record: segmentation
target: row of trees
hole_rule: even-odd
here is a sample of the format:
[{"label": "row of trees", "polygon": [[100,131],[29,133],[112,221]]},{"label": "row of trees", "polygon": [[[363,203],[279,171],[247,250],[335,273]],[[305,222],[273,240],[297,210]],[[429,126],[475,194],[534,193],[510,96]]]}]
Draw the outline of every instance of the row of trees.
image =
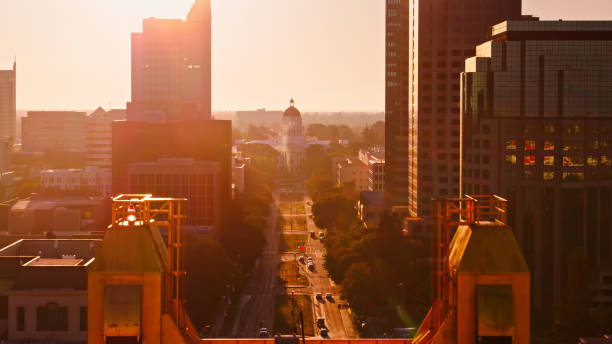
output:
[{"label": "row of trees", "polygon": [[[348,140],[351,142],[360,142],[367,147],[374,146],[382,146],[385,142],[385,128],[383,120],[370,124],[366,124],[360,134],[358,128],[352,128],[346,125],[328,125],[317,123],[308,125],[305,134],[307,136],[312,136],[316,137],[320,140],[338,141],[339,140]],[[244,131],[234,127],[233,134],[234,138],[250,140],[266,140],[273,139],[277,134],[269,127],[250,124]]]},{"label": "row of trees", "polygon": [[394,214],[384,214],[378,229],[373,231],[364,229],[357,217],[355,206],[356,200],[353,195],[342,187],[335,186],[331,179],[332,156],[352,153],[315,146],[307,149],[305,165],[310,177],[306,183],[306,188],[313,201],[312,211],[315,223],[320,228],[327,229],[325,266],[333,280],[342,286],[343,295],[349,302],[359,321],[365,321],[362,336],[379,336],[393,327],[415,327],[425,315],[429,307],[429,267],[426,259],[428,246],[426,242],[405,237],[401,233],[401,220]]},{"label": "row of trees", "polygon": [[261,254],[266,244],[264,233],[270,213],[270,204],[272,200],[271,189],[274,181],[277,153],[267,145],[249,145],[240,148],[244,155],[252,158],[252,165],[246,169],[245,182],[245,192],[237,195],[224,212],[226,216],[220,229],[216,235],[209,236],[191,235],[187,237],[186,256],[186,266],[188,273],[186,279],[186,295],[191,319],[196,325],[213,324],[223,302],[229,298],[236,304],[235,299],[246,282],[254,263]]}]

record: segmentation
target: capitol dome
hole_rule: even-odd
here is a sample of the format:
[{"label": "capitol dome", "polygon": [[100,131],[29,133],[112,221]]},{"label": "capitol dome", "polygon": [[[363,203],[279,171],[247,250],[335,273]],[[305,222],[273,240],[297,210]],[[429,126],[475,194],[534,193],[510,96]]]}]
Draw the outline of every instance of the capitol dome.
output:
[{"label": "capitol dome", "polygon": [[301,113],[300,112],[297,108],[294,107],[294,101],[292,98],[290,102],[290,107],[286,109],[284,113],[283,112],[283,117],[301,117]]}]

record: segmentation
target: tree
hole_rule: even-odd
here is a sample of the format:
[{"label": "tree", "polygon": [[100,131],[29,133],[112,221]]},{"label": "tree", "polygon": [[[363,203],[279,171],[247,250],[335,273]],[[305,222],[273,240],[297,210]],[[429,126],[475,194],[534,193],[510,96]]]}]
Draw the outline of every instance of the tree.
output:
[{"label": "tree", "polygon": [[185,261],[187,274],[185,280],[185,289],[188,309],[191,318],[195,324],[213,323],[215,314],[219,307],[222,296],[229,296],[232,287],[238,274],[232,261],[222,246],[212,238],[188,233],[184,236],[188,244],[185,247]]},{"label": "tree", "polygon": [[352,200],[340,194],[335,194],[321,199],[314,203],[312,207],[312,212],[315,224],[320,228],[332,229],[333,228],[348,228],[356,219],[355,202]]}]

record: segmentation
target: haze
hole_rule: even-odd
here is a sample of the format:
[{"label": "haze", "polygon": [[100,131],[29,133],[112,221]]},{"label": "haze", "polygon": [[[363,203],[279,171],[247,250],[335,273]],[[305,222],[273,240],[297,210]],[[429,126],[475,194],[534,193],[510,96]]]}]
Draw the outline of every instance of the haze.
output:
[{"label": "haze", "polygon": [[[304,111],[329,110],[383,110],[384,103],[384,0],[213,0],[213,109],[218,110],[234,110],[264,107],[278,109],[285,108],[290,97],[296,97],[296,104]],[[130,32],[140,31],[142,18],[151,17],[184,18],[193,0],[59,0],[51,1],[29,0],[0,0],[0,69],[10,69],[14,54],[18,60],[18,109],[92,109],[98,106],[123,108],[130,95]],[[546,19],[604,19],[612,10],[612,3],[608,0],[568,1],[562,4],[553,0],[523,0],[523,13],[536,15]]]}]

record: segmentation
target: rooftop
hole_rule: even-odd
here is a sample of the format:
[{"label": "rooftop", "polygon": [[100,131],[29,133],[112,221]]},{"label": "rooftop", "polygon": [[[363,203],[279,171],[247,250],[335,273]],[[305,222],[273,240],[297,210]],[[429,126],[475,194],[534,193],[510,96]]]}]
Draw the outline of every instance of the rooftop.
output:
[{"label": "rooftop", "polygon": [[[606,40],[610,40],[610,34],[612,34],[612,21],[569,21],[561,20],[553,21],[531,20],[513,20],[502,22],[493,26],[491,30],[491,35],[495,38],[505,38],[513,40],[506,35],[513,34],[531,34],[525,39],[531,39],[538,40],[543,39],[558,40],[573,39],[580,40],[585,39]],[[555,34],[548,36],[544,35],[546,33]],[[580,33],[588,33],[591,37],[585,35]],[[524,36],[517,36],[520,38]]]}]

